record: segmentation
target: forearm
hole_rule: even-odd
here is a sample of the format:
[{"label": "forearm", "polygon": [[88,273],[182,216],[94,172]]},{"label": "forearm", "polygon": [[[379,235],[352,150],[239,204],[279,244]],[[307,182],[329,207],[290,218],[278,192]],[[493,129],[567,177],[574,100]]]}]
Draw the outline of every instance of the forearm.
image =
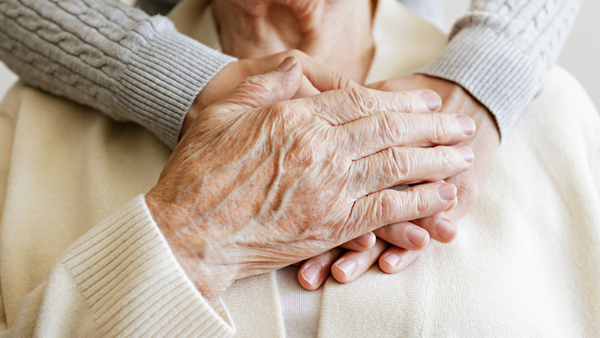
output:
[{"label": "forearm", "polygon": [[488,108],[494,114],[502,136],[508,131],[526,105],[543,90],[549,70],[556,60],[579,10],[582,0],[518,0],[508,4],[503,0],[474,1],[469,12],[456,23],[450,35],[450,42],[442,54],[433,62],[418,72],[454,81],[461,85]]},{"label": "forearm", "polygon": [[112,1],[73,0],[69,1],[18,0],[1,0],[0,5],[0,58],[28,84],[98,109],[116,119],[137,122],[152,131],[171,148],[176,145],[184,117],[196,96],[218,71],[234,59],[204,46],[178,33],[170,21],[163,17],[150,17],[138,9],[133,9]]}]

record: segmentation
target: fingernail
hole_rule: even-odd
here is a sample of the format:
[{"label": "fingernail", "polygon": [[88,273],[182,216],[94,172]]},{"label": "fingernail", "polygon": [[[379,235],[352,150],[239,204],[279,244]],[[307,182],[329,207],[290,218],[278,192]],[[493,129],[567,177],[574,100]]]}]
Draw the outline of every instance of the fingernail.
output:
[{"label": "fingernail", "polygon": [[383,259],[389,263],[393,268],[396,268],[400,261],[400,256],[394,253],[389,253],[391,254],[386,255]]},{"label": "fingernail", "polygon": [[439,219],[434,226],[435,231],[438,235],[440,237],[447,241],[449,241],[453,239],[456,233],[456,228],[453,224],[448,221],[444,219]]},{"label": "fingernail", "polygon": [[372,234],[370,233],[363,235],[355,239],[355,242],[364,247],[367,247],[369,244],[370,243]]},{"label": "fingernail", "polygon": [[476,127],[474,122],[470,117],[466,116],[457,116],[456,118],[459,123],[460,126],[463,133],[467,135],[472,135],[475,131]]},{"label": "fingernail", "polygon": [[462,146],[457,148],[458,152],[459,151],[463,158],[465,162],[472,162],[474,158],[474,156],[473,152],[470,147],[466,146]]},{"label": "fingernail", "polygon": [[354,259],[348,258],[335,264],[339,268],[340,268],[347,278],[350,279],[357,265],[357,263]]},{"label": "fingernail", "polygon": [[417,228],[415,227],[408,227],[406,235],[409,242],[413,244],[413,245],[417,247],[421,247],[424,243],[426,241],[427,235],[425,231]]},{"label": "fingernail", "polygon": [[450,201],[454,199],[456,195],[457,191],[455,186],[452,184],[444,184],[438,187],[438,192],[441,198],[445,200]]},{"label": "fingernail", "polygon": [[290,56],[285,58],[277,68],[275,68],[275,71],[284,72],[288,71],[289,70],[295,65],[297,61],[295,57],[294,56]]},{"label": "fingernail", "polygon": [[441,99],[438,94],[431,91],[424,91],[420,93],[420,94],[426,105],[430,111],[434,111],[441,107],[442,103]]},{"label": "fingernail", "polygon": [[302,277],[310,284],[315,287],[318,286],[318,282],[320,273],[322,268],[318,265],[310,265],[309,267],[305,269],[302,273]]}]

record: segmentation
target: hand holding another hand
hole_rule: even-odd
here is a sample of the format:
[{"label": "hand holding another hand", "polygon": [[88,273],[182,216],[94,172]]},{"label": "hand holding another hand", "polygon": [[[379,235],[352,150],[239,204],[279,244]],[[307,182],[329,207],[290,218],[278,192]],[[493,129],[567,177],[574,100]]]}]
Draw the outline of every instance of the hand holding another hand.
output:
[{"label": "hand holding another hand", "polygon": [[[378,238],[374,246],[362,251],[348,251],[338,248],[304,262],[299,271],[298,278],[301,285],[308,290],[317,289],[331,273],[338,282],[347,283],[358,278],[376,262],[385,273],[397,273],[411,264],[429,244],[429,238],[444,243],[452,242],[457,233],[456,221],[464,216],[475,204],[489,174],[499,145],[499,132],[492,114],[480,103],[458,84],[442,79],[419,74],[415,74],[407,77],[383,81],[368,86],[375,89],[386,91],[401,91],[421,89],[433,90],[441,96],[443,103],[440,114],[454,114],[459,113],[470,117],[475,121],[477,132],[474,137],[463,141],[460,145],[467,145],[472,149],[477,160],[470,170],[445,180],[445,182],[454,184],[458,191],[457,206],[446,212],[442,212],[426,218],[386,226],[373,231]],[[416,242],[423,238],[420,246],[413,243],[413,237]]]},{"label": "hand holding another hand", "polygon": [[273,69],[286,57],[291,56],[302,61],[303,66],[303,75],[301,83],[293,98],[303,98],[318,94],[325,91],[348,88],[358,85],[348,77],[324,67],[306,54],[298,50],[292,49],[255,59],[243,59],[230,63],[215,75],[197,96],[186,115],[181,128],[180,137],[182,137],[205,108],[223,98],[248,77],[266,73]]},{"label": "hand holding another hand", "polygon": [[[225,98],[205,110],[190,127],[166,165],[157,184],[146,196],[147,205],[181,265],[205,297],[210,300],[218,298],[235,280],[268,272],[322,253],[361,235],[387,225],[431,216],[446,210],[455,203],[456,187],[437,181],[461,173],[472,167],[462,154],[470,153],[468,147],[457,148],[450,146],[470,139],[455,115],[432,113],[420,94],[429,92],[418,91],[390,93],[361,88],[331,91],[308,98],[288,101],[297,92],[302,80],[302,63],[288,57],[276,70],[265,75],[250,77]],[[437,182],[419,185],[403,191],[388,189],[393,186],[423,181]]]}]

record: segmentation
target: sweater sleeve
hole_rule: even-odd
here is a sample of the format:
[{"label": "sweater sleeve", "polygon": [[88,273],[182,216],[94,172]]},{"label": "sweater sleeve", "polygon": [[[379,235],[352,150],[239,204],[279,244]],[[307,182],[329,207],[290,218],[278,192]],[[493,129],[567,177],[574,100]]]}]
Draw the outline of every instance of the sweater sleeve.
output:
[{"label": "sweater sleeve", "polygon": [[0,0],[0,59],[23,80],[33,86],[95,108],[118,120],[137,122],[154,133],[172,149],[177,144],[181,126],[184,118],[193,100],[209,81],[227,64],[235,59],[207,47],[177,32],[171,21],[161,16],[150,17],[138,9],[130,8],[112,0]]},{"label": "sweater sleeve", "polygon": [[186,276],[154,222],[144,200],[144,195],[140,195],[81,237],[63,253],[54,266],[48,279],[21,301],[14,325],[0,332],[0,337],[200,337],[232,337],[235,332],[230,316],[222,304],[211,307],[203,298]]},{"label": "sweater sleeve", "polygon": [[456,23],[450,35],[449,44],[440,56],[430,64],[419,70],[419,72],[453,81],[461,85],[490,110],[494,114],[502,136],[507,133],[527,104],[542,92],[550,69],[556,60],[580,8],[582,0],[473,0],[470,11]]}]

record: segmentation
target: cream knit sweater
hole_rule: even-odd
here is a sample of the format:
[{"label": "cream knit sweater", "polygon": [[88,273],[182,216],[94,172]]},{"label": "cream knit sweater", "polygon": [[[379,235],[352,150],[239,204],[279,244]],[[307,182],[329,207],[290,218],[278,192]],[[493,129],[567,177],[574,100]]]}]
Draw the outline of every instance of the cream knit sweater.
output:
[{"label": "cream knit sweater", "polygon": [[[44,93],[19,83],[10,91],[0,106],[0,255],[0,337],[232,337],[283,337],[285,330],[274,272],[236,282],[225,295],[221,304],[212,309],[189,282],[156,227],[141,195],[154,184],[170,150],[157,138],[139,125],[115,122],[98,111]],[[385,275],[375,267],[349,286],[326,281],[320,310],[319,337],[590,337],[600,335],[600,117],[578,82],[561,69],[553,70],[545,93],[528,107],[499,152],[494,169],[477,205],[460,223],[460,239],[449,245],[435,244],[406,270],[396,275]],[[413,50],[406,35],[397,49]],[[389,66],[382,69],[404,72],[408,70]],[[394,55],[378,55],[379,60],[392,59]]]}]

